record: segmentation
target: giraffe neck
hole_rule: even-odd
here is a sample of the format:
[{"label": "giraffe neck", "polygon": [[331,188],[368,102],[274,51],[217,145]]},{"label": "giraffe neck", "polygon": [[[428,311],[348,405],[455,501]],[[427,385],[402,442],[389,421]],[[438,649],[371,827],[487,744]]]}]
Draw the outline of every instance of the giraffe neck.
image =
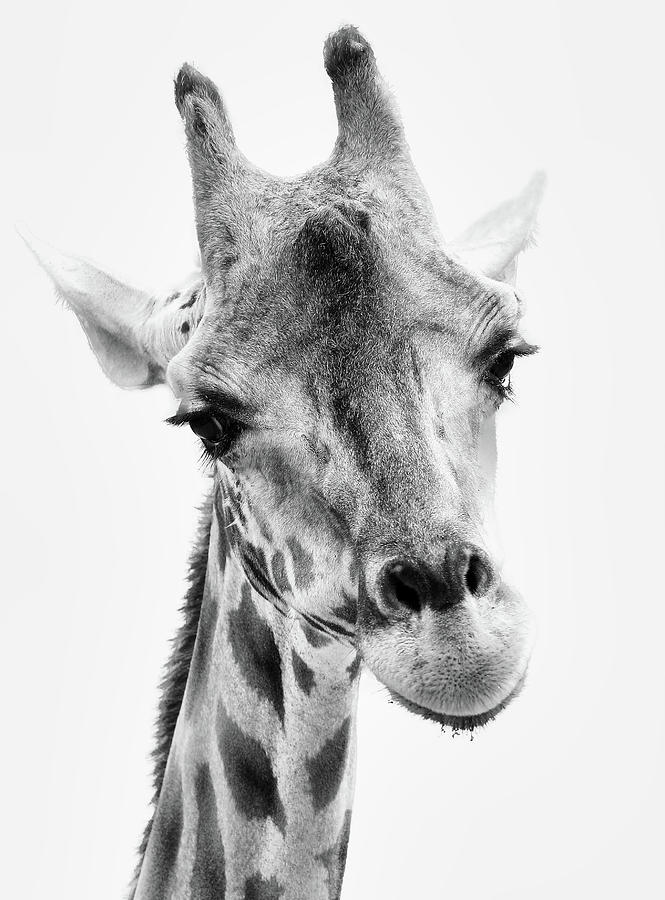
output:
[{"label": "giraffe neck", "polygon": [[278,609],[251,586],[238,555],[229,548],[217,493],[212,518],[206,579],[193,658],[135,895],[136,900],[167,898],[206,900],[331,900],[339,897],[349,834],[354,776],[358,661],[354,648],[307,626],[291,608]]}]

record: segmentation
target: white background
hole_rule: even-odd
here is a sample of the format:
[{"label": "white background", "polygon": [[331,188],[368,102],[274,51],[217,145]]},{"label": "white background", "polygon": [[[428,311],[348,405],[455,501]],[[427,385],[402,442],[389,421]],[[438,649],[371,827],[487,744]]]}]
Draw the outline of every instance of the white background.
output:
[{"label": "white background", "polygon": [[576,2],[352,3],[48,2],[14,4],[3,18],[2,159],[2,538],[2,808],[4,897],[103,900],[122,897],[147,813],[152,728],[160,673],[175,626],[202,479],[194,439],[161,423],[175,407],[165,388],[126,394],[105,381],[74,318],[54,302],[51,287],[12,230],[18,219],[64,250],[81,253],[148,288],[171,285],[191,270],[195,249],[189,175],[170,81],[184,59],[214,78],[226,97],[241,148],[258,164],[281,175],[301,171],[327,156],[336,133],[332,97],[320,56],[325,33],[350,20],[366,33],[398,98],[416,163],[448,235],[521,186],[534,168],[546,167],[550,181],[541,217],[539,245],[522,260],[520,287],[528,302],[525,336],[543,346],[540,356],[518,364],[516,404],[500,412],[498,509],[510,577],[527,595],[539,619],[539,636],[526,692],[508,711],[474,738],[452,737],[390,705],[376,683],[366,678],[361,701],[358,783],[344,900],[427,898],[533,900],[662,896],[665,705],[663,559],[663,227],[662,30],[656,3]]}]

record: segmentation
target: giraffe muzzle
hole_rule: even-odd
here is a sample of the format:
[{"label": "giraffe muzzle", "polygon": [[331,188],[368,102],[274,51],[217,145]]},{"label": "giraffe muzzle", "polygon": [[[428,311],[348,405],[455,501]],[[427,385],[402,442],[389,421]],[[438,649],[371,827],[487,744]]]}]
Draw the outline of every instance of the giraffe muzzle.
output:
[{"label": "giraffe muzzle", "polygon": [[366,566],[359,590],[358,635],[360,650],[372,673],[390,689],[393,698],[421,716],[459,728],[472,728],[488,722],[518,694],[524,682],[533,640],[533,619],[521,596],[500,579],[488,555],[473,543],[453,543],[438,562],[398,556]]}]

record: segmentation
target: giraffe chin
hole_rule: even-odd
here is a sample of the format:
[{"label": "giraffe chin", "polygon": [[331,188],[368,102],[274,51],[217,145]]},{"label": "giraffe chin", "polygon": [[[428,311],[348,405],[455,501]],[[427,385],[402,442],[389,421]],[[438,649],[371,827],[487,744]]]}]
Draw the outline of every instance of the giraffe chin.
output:
[{"label": "giraffe chin", "polygon": [[488,724],[514,699],[519,695],[525,683],[527,673],[526,669],[515,686],[506,697],[490,709],[481,713],[470,715],[455,715],[436,711],[427,707],[423,706],[408,699],[393,689],[388,689],[392,700],[411,712],[426,720],[434,722],[443,727],[450,727],[455,731],[473,731]]}]

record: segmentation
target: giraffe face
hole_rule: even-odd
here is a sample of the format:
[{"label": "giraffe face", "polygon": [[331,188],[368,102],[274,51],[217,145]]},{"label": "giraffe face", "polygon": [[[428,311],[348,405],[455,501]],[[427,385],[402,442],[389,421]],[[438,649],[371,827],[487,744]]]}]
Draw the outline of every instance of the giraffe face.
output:
[{"label": "giraffe face", "polygon": [[493,488],[493,418],[505,394],[505,377],[515,356],[532,351],[519,335],[520,304],[514,291],[504,284],[473,274],[439,248],[434,230],[412,215],[415,236],[408,242],[400,226],[409,210],[391,208],[382,193],[364,188],[361,198],[335,197],[308,214],[289,217],[286,205],[282,227],[266,241],[266,251],[207,275],[204,314],[195,335],[171,363],[166,376],[182,403],[180,417],[192,421],[219,470],[228,497],[227,534],[270,599],[293,606],[310,623],[356,644],[373,672],[410,708],[439,721],[469,727],[489,719],[519,688],[530,652],[528,616],[520,598],[502,582],[486,542],[488,506]]},{"label": "giraffe face", "polygon": [[340,131],[330,160],[298,178],[276,179],[253,167],[237,150],[223,102],[213,83],[186,65],[176,80],[176,102],[186,128],[202,269],[199,285],[162,301],[124,286],[83,261],[54,255],[50,248],[33,248],[78,316],[105,372],[122,387],[146,387],[166,379],[183,403],[176,420],[191,423],[213,459],[226,495],[224,529],[236,544],[251,581],[279,604],[288,604],[320,633],[352,642],[398,700],[424,716],[463,727],[488,721],[518,691],[526,670],[530,641],[529,617],[521,599],[502,579],[488,540],[494,461],[494,420],[514,358],[532,351],[519,335],[520,302],[511,286],[517,256],[529,241],[542,193],[543,177],[533,178],[523,193],[477,221],[456,244],[442,246],[428,198],[412,165],[395,105],[378,72],[371,47],[354,28],[343,28],[327,40],[323,58],[332,83]]}]

